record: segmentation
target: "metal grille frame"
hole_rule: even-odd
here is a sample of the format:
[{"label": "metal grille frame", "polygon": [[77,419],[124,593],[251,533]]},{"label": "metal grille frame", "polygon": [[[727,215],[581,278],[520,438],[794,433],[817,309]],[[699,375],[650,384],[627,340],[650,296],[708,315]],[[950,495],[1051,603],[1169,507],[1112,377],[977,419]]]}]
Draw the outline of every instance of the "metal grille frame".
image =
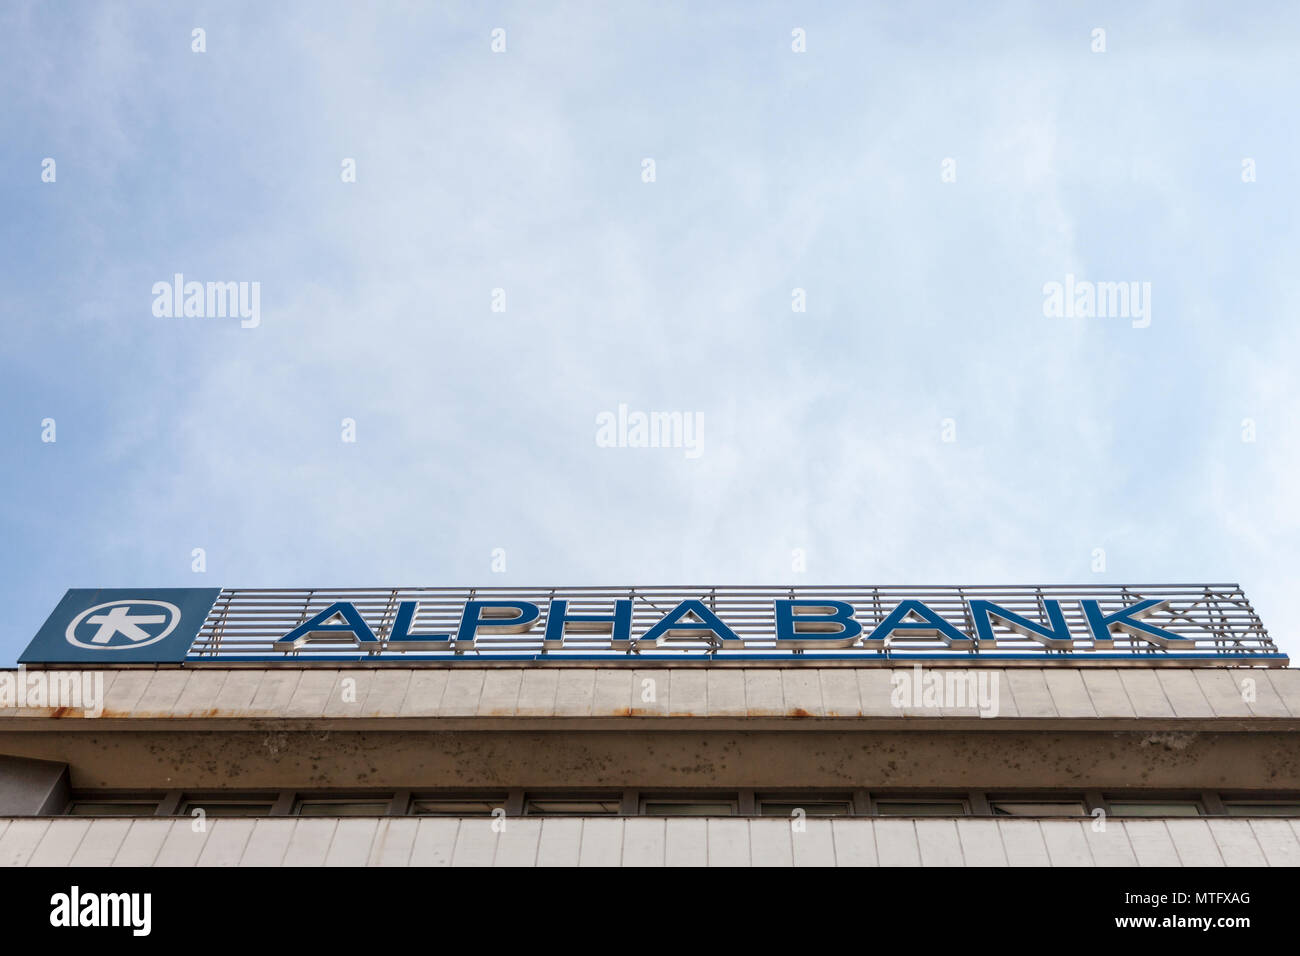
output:
[{"label": "metal grille frame", "polygon": [[[682,586],[325,588],[321,589],[223,589],[190,650],[185,665],[292,663],[302,665],[516,665],[520,662],[581,666],[645,666],[649,662],[713,666],[798,665],[885,666],[930,661],[950,666],[1286,666],[1289,658],[1279,651],[1250,602],[1237,584],[1135,585]],[[886,649],[787,650],[774,647],[774,599],[845,601],[852,604],[866,634],[902,600],[920,600],[961,632],[974,636],[969,599],[988,599],[1027,618],[1047,625],[1043,601],[1057,599],[1074,636],[1074,649],[1053,650],[996,624],[997,646],[957,650],[938,639],[895,636]],[[609,649],[609,635],[567,634],[563,650],[545,650],[541,644],[549,600],[567,599],[570,614],[609,614],[619,598],[633,600],[633,637],[638,638],[683,600],[701,600],[746,642],[745,649],[710,649],[706,643],[675,643],[672,648]],[[466,600],[523,600],[540,606],[542,617],[528,634],[479,634],[474,650],[404,652],[388,648],[386,640],[401,601],[416,601],[419,606],[414,632],[455,633]],[[1188,639],[1188,648],[1168,649],[1136,637],[1116,633],[1112,650],[1093,648],[1079,600],[1096,599],[1107,614],[1146,599],[1169,600],[1169,609],[1142,619]],[[288,652],[273,649],[276,640],[335,602],[352,602],[379,640],[373,649],[319,642]]]}]

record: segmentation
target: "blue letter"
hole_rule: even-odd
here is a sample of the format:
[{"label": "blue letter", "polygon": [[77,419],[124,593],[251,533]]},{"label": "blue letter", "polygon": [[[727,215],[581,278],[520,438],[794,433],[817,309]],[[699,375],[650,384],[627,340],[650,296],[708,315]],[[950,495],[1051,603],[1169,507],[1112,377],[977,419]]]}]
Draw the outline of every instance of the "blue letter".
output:
[{"label": "blue letter", "polygon": [[[348,602],[337,602],[303,623],[274,643],[273,649],[285,651],[295,650],[312,641],[316,634],[324,635],[322,642],[356,645],[377,640],[352,603]],[[341,616],[345,623],[339,624],[329,624],[325,623],[336,616]],[[344,634],[352,636],[350,640],[343,638]]]},{"label": "blue letter", "polygon": [[540,617],[540,608],[531,602],[513,601],[472,601],[466,602],[456,640],[457,650],[474,648],[476,635],[481,631],[486,634],[515,634],[527,632]]},{"label": "blue letter", "polygon": [[417,613],[417,601],[404,601],[399,603],[398,612],[387,639],[387,649],[394,650],[399,652],[428,650],[433,651],[446,651],[451,649],[451,634],[412,634],[411,629]]},{"label": "blue letter", "polygon": [[[971,639],[950,624],[921,601],[915,600],[904,600],[871,633],[863,643],[868,647],[882,647],[885,638],[895,631],[905,632],[908,636],[923,637],[943,637],[949,646],[956,648],[970,648],[973,643]],[[920,620],[915,622],[906,620],[910,614]]]},{"label": "blue letter", "polygon": [[996,647],[997,641],[991,622],[994,618],[1017,634],[1038,640],[1050,648],[1073,648],[1073,640],[1057,599],[1044,599],[1043,604],[1051,626],[1047,627],[1004,608],[990,601],[972,598],[969,602],[971,614],[974,621],[977,639],[980,646]]},{"label": "blue letter", "polygon": [[1100,602],[1094,599],[1085,599],[1080,602],[1089,626],[1096,648],[1114,648],[1113,635],[1118,629],[1166,648],[1179,645],[1190,648],[1195,646],[1191,639],[1182,637],[1175,633],[1141,622],[1139,618],[1168,609],[1169,600],[1148,599],[1108,615],[1102,614]]},{"label": "blue letter", "polygon": [[625,650],[629,647],[632,619],[632,601],[628,599],[618,599],[614,601],[613,615],[567,614],[569,601],[564,599],[553,599],[549,605],[543,647],[550,650],[563,648],[565,633],[581,634],[611,634],[611,645],[614,650]]},{"label": "blue letter", "polygon": [[[851,646],[861,633],[862,627],[854,618],[853,605],[840,601],[775,599],[776,648],[834,648]],[[815,613],[794,614],[796,608],[806,608]]]},{"label": "blue letter", "polygon": [[[743,647],[743,643],[736,634],[715,615],[701,600],[685,600],[678,605],[638,639],[637,645],[665,645],[675,640],[703,640],[716,647]],[[694,614],[698,621],[681,620],[688,614]]]}]

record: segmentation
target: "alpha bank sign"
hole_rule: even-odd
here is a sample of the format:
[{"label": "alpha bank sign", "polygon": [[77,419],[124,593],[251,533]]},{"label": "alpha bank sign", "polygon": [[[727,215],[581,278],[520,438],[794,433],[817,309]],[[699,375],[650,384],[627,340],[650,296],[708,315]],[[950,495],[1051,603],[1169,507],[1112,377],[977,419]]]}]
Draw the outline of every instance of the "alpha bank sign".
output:
[{"label": "alpha bank sign", "polygon": [[683,654],[707,661],[734,659],[847,659],[876,664],[924,657],[978,663],[1057,655],[1061,663],[1160,663],[1173,660],[1286,664],[1237,585],[1179,585],[1156,587],[863,587],[563,588],[533,589],[425,588],[301,590],[269,589],[151,589],[69,590],[20,659],[24,663],[177,663],[355,661],[446,661],[682,658]]}]

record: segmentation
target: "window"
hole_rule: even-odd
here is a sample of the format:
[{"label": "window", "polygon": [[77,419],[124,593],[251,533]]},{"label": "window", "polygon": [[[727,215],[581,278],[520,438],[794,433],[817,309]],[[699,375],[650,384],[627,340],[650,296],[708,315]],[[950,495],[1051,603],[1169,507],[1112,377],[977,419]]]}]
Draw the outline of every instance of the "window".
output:
[{"label": "window", "polygon": [[642,801],[642,814],[649,816],[732,816],[738,813],[738,803],[734,797],[728,795],[724,797],[702,796],[697,797],[677,796],[650,796]]},{"label": "window", "polygon": [[1121,801],[1108,801],[1110,813],[1115,816],[1138,817],[1185,817],[1201,815],[1201,808],[1196,801],[1119,800]]},{"label": "window", "polygon": [[932,816],[946,816],[967,815],[967,803],[963,800],[903,800],[887,799],[876,801],[877,813],[882,816],[904,816],[909,817]]},{"label": "window", "polygon": [[809,795],[803,798],[789,794],[759,795],[756,800],[759,816],[793,817],[796,811],[802,811],[805,816],[812,817],[849,816],[852,812],[852,800],[846,795]]},{"label": "window", "polygon": [[1068,817],[1087,816],[1087,811],[1082,801],[1052,801],[1044,800],[1030,801],[1008,800],[990,800],[990,807],[994,816],[1050,817]]},{"label": "window", "polygon": [[298,816],[321,817],[364,816],[382,816],[388,814],[391,804],[391,800],[333,798],[309,798],[298,801],[295,811]]},{"label": "window", "polygon": [[193,815],[195,810],[201,809],[207,817],[262,817],[270,815],[275,801],[274,797],[269,795],[245,794],[219,795],[189,795],[178,807],[178,814],[189,816]]},{"label": "window", "polygon": [[417,797],[412,800],[411,813],[415,815],[436,816],[491,816],[494,809],[503,809],[506,801],[504,796],[494,797],[474,797]]},{"label": "window", "polygon": [[1225,803],[1225,810],[1229,816],[1240,816],[1244,817],[1261,816],[1300,817],[1300,802],[1274,802],[1234,801]]},{"label": "window", "polygon": [[617,815],[621,809],[621,798],[612,796],[589,798],[554,796],[530,796],[525,803],[525,812],[529,815],[558,816],[590,816]]},{"label": "window", "polygon": [[729,816],[736,814],[735,804],[725,803],[692,802],[680,801],[650,801],[645,804],[644,814],[650,816]]},{"label": "window", "polygon": [[104,817],[121,817],[154,816],[158,808],[159,799],[139,798],[94,797],[83,799],[73,799],[67,810],[67,814],[77,816]]}]

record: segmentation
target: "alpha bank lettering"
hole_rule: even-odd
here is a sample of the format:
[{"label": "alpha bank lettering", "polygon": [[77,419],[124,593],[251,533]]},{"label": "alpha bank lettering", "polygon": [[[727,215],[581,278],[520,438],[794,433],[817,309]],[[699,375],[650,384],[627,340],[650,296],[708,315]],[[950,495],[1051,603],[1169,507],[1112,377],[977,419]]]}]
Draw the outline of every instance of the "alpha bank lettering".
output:
[{"label": "alpha bank lettering", "polygon": [[[774,634],[742,638],[702,600],[683,600],[638,636],[633,636],[633,600],[613,599],[609,614],[571,613],[568,600],[552,599],[545,608],[533,602],[508,600],[472,600],[465,602],[457,629],[443,633],[415,632],[418,601],[400,601],[390,626],[378,636],[352,602],[336,602],[291,630],[274,644],[275,650],[291,652],[315,642],[397,652],[455,651],[489,649],[480,639],[490,635],[524,635],[522,641],[538,641],[545,651],[572,649],[575,638],[589,643],[594,636],[608,636],[610,650],[629,651],[685,646],[738,650],[755,647],[791,649],[886,649],[894,639],[937,639],[955,651],[998,647],[997,626],[1053,650],[1073,650],[1077,644],[1059,600],[1042,600],[1045,624],[987,600],[972,599],[967,602],[972,634],[962,631],[920,600],[903,600],[868,631],[856,617],[856,608],[848,602],[820,599],[778,599],[774,601]],[[1194,648],[1194,641],[1143,620],[1169,608],[1169,600],[1146,599],[1114,611],[1105,612],[1097,599],[1080,599],[1085,632],[1080,636],[1091,650],[1112,649],[1117,635],[1126,635],[1163,648]]]}]

